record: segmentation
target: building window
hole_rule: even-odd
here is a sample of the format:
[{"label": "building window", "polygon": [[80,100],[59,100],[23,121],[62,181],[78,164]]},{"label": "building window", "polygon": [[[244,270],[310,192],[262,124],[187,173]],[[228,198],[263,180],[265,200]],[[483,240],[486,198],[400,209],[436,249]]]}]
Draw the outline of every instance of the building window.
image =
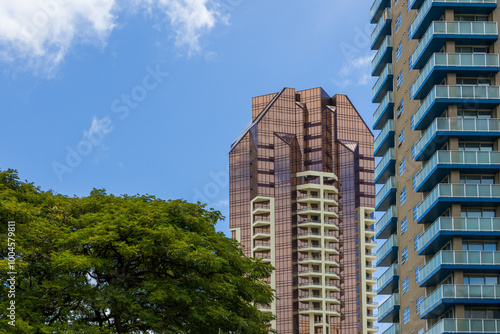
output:
[{"label": "building window", "polygon": [[404,187],[402,191],[401,189],[400,196],[400,205],[404,204],[404,203],[406,200],[406,186],[405,189]]},{"label": "building window", "polygon": [[422,268],[422,265],[421,265],[417,267],[415,271],[415,280],[418,284],[419,280],[419,272]]},{"label": "building window", "polygon": [[402,252],[402,264],[404,264],[408,259],[408,247],[405,247]]},{"label": "building window", "polygon": [[398,61],[402,54],[402,42],[400,42],[396,50],[396,61]]},{"label": "building window", "polygon": [[419,202],[414,208],[413,214],[414,222],[416,222],[418,218],[418,208],[420,204]]},{"label": "building window", "polygon": [[406,168],[406,161],[404,157],[403,160],[400,162],[399,167],[399,172],[400,176],[405,172]]},{"label": "building window", "polygon": [[397,77],[397,88],[398,90],[401,85],[402,85],[403,81],[403,72],[401,71]]},{"label": "building window", "polygon": [[408,323],[410,320],[410,309],[408,306],[404,311],[404,315],[403,320],[404,318],[404,324]]},{"label": "building window", "polygon": [[407,228],[407,218],[405,217],[401,222],[401,235],[402,235],[406,232]]},{"label": "building window", "polygon": [[421,234],[418,234],[415,239],[414,242],[414,248],[415,252],[418,252],[418,241],[421,236]]},{"label": "building window", "polygon": [[404,100],[400,100],[402,101],[398,104],[397,109],[397,116],[399,119],[399,116],[403,114],[404,110]]},{"label": "building window", "polygon": [[403,281],[402,286],[402,290],[403,294],[407,292],[409,289],[409,277],[406,277]]},{"label": "building window", "polygon": [[401,25],[401,15],[400,13],[397,19],[396,18],[395,27],[395,32],[397,33]]},{"label": "building window", "polygon": [[420,314],[420,304],[423,300],[423,296],[422,296],[418,298],[416,302],[416,306],[417,314]]},{"label": "building window", "polygon": [[399,134],[398,137],[398,146],[399,146],[404,142],[405,138],[405,132],[404,127]]}]

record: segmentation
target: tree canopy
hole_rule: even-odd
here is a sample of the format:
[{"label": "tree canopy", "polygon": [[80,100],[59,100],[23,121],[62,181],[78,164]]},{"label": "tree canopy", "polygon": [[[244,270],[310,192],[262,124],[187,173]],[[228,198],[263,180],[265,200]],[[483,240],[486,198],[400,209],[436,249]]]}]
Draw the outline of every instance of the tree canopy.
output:
[{"label": "tree canopy", "polygon": [[6,310],[10,302],[7,289],[0,290],[0,333],[243,333],[268,333],[267,325],[271,319],[271,315],[260,312],[254,304],[269,304],[274,298],[269,284],[263,280],[271,274],[272,268],[258,260],[245,258],[238,243],[215,231],[215,225],[222,217],[220,212],[181,200],[166,201],[150,196],[114,196],[95,188],[88,197],[69,197],[42,190],[30,183],[20,181],[15,170],[0,171],[0,274],[4,283],[9,278],[7,221],[15,221],[16,282],[15,299],[16,312],[15,327],[10,326]]}]

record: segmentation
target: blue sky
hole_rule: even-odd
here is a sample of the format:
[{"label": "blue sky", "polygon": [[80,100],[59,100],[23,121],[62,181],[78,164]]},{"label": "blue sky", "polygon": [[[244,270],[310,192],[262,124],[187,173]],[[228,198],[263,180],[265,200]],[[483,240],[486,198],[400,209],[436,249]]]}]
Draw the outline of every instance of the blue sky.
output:
[{"label": "blue sky", "polygon": [[[0,96],[2,111],[0,138],[0,167],[17,169],[22,178],[62,194],[82,196],[88,195],[92,188],[104,188],[112,194],[152,194],[164,199],[200,200],[228,215],[228,195],[227,172],[229,146],[251,118],[251,97],[279,91],[285,86],[303,89],[321,86],[330,94],[347,93],[369,125],[376,106],[371,103],[370,63],[373,53],[369,49],[369,39],[372,27],[368,25],[371,0],[334,1],[328,0],[291,1],[237,0],[24,0],[0,2]],[[218,225],[219,230],[228,232],[228,221]]]}]

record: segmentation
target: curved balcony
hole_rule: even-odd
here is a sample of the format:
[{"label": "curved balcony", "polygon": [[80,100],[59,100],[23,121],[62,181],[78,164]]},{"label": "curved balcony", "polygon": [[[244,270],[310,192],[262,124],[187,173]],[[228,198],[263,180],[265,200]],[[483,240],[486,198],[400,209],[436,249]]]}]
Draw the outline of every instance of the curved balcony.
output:
[{"label": "curved balcony", "polygon": [[271,251],[271,243],[268,241],[266,241],[256,240],[254,245],[253,252]]},{"label": "curved balcony", "polygon": [[379,49],[371,62],[372,70],[371,76],[379,76],[382,71],[388,63],[392,63],[392,53],[393,49],[392,36],[386,36]]},{"label": "curved balcony", "polygon": [[390,148],[381,160],[380,160],[375,169],[375,184],[384,184],[390,177],[395,175],[395,165],[396,161],[394,148]]},{"label": "curved balcony", "polygon": [[306,302],[310,301],[311,302],[316,302],[324,300],[322,299],[324,298],[320,295],[308,294],[309,295],[304,295],[300,296],[299,294],[298,299],[298,300],[302,302]]},{"label": "curved balcony", "polygon": [[500,169],[500,152],[494,151],[490,152],[486,151],[438,151],[431,157],[427,163],[417,175],[415,183],[416,191],[421,192],[429,191],[447,175],[453,170],[459,170],[465,173],[492,174],[497,173]]},{"label": "curved balcony", "polygon": [[385,9],[391,6],[391,4],[390,0],[375,0],[370,10],[370,23],[374,24],[377,23],[384,12]]},{"label": "curved balcony", "polygon": [[388,149],[394,146],[395,142],[394,137],[395,133],[394,124],[394,120],[388,120],[386,124],[375,140],[374,145],[374,156],[379,157],[384,156]]},{"label": "curved balcony", "polygon": [[430,159],[435,152],[443,147],[450,137],[461,139],[493,141],[497,139],[500,134],[500,119],[478,119],[456,118],[436,118],[422,136],[422,138],[414,145],[415,156],[415,160],[421,161]]},{"label": "curved balcony", "polygon": [[397,260],[398,256],[398,240],[397,235],[392,235],[377,251],[377,261],[376,266],[378,267],[382,266],[387,267],[393,264]]},{"label": "curved balcony", "polygon": [[438,21],[433,21],[428,28],[414,52],[410,58],[410,69],[421,69],[425,65],[432,54],[441,50],[447,41],[454,41],[458,45],[489,45],[498,39],[498,26],[497,22],[470,22]]},{"label": "curved balcony", "polygon": [[390,177],[385,184],[375,196],[375,211],[385,211],[389,209],[389,207],[396,204],[396,200],[397,184],[395,177]]},{"label": "curved balcony", "polygon": [[400,325],[399,323],[395,323],[392,325],[381,334],[400,334]]},{"label": "curved balcony", "polygon": [[443,319],[437,323],[423,334],[444,334],[475,333],[479,334],[486,333],[500,333],[500,319]]},{"label": "curved balcony", "polygon": [[399,320],[399,309],[400,311],[399,294],[397,293],[391,295],[388,299],[381,304],[378,309],[378,315],[379,313],[378,322],[381,323],[393,323]]},{"label": "curved balcony", "polygon": [[378,278],[377,283],[378,291],[377,289],[377,294],[381,295],[384,294],[393,294],[397,290],[399,285],[399,281],[398,264],[394,263]]},{"label": "curved balcony", "polygon": [[373,129],[377,130],[381,130],[386,123],[390,119],[394,119],[394,99],[393,92],[389,91],[385,96],[375,112],[373,116]]},{"label": "curved balcony", "polygon": [[378,239],[388,239],[391,235],[396,233],[397,229],[397,206],[395,205],[389,208],[376,224],[376,233],[375,237]]},{"label": "curved balcony", "polygon": [[426,129],[433,120],[438,117],[447,109],[450,104],[455,104],[459,106],[472,106],[483,109],[492,108],[500,104],[500,86],[471,86],[459,85],[457,86],[435,86],[433,88],[417,111],[412,116],[411,121],[412,129],[421,130]]},{"label": "curved balcony", "polygon": [[468,273],[498,273],[500,270],[500,251],[439,251],[419,272],[419,286],[422,287],[432,286],[436,285],[456,270],[461,270]]},{"label": "curved balcony", "polygon": [[459,76],[491,76],[500,71],[498,54],[492,54],[478,53],[474,54],[460,53],[434,53],[427,63],[410,90],[411,99],[422,99],[426,96],[436,83],[441,82],[446,77],[447,73],[455,73]]},{"label": "curved balcony", "polygon": [[380,47],[384,39],[387,35],[391,35],[392,15],[391,8],[386,8],[380,18],[371,36],[371,50],[378,50]]},{"label": "curved balcony", "polygon": [[381,103],[383,98],[388,92],[393,90],[393,77],[394,79],[392,64],[388,63],[384,69],[372,89],[372,103]]},{"label": "curved balcony", "polygon": [[322,226],[322,222],[319,220],[314,220],[310,219],[312,220],[308,220],[298,221],[297,224],[298,226],[303,227],[320,227]]},{"label": "curved balcony", "polygon": [[442,285],[434,291],[420,303],[421,310],[420,317],[422,319],[437,318],[456,304],[476,305],[483,306],[488,305],[492,306],[496,304],[500,303],[500,285],[459,285],[445,284],[447,285]]},{"label": "curved balcony", "polygon": [[338,194],[338,190],[335,186],[331,185],[323,185],[315,183],[307,183],[303,184],[297,185],[297,190],[300,191],[325,191],[330,192],[334,194]]},{"label": "curved balcony", "polygon": [[270,219],[260,218],[256,218],[252,225],[254,227],[258,227],[267,226],[271,225],[271,223]]},{"label": "curved balcony", "polygon": [[426,0],[423,4],[410,27],[409,34],[412,39],[420,39],[431,22],[435,20],[439,20],[447,9],[453,9],[455,14],[468,14],[472,13],[483,14],[488,14],[497,7],[496,0]]},{"label": "curved balcony", "polygon": [[444,213],[445,210],[450,207],[452,203],[459,203],[463,206],[480,205],[489,205],[493,206],[500,205],[500,184],[491,185],[487,184],[438,184],[421,203],[417,210],[417,223],[431,223]]}]

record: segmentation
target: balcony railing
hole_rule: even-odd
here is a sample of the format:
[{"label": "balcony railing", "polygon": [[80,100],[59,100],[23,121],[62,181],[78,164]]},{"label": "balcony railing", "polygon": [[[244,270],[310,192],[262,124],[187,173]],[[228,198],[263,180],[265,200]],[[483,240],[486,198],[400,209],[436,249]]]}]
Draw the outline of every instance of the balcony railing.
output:
[{"label": "balcony railing", "polygon": [[[415,99],[416,95],[418,94],[417,98],[420,98],[421,93],[420,91],[423,85],[429,81],[429,76],[437,69],[443,70],[442,76],[445,76],[447,71],[453,68],[454,70],[470,68],[470,70],[476,71],[489,68],[498,69],[499,65],[499,55],[495,54],[477,53],[473,54],[461,53],[434,53],[421,72],[415,82],[412,86],[410,92],[412,99]],[[430,84],[441,81],[442,80],[431,80]]]},{"label": "balcony railing", "polygon": [[453,303],[461,303],[456,300],[469,301],[474,299],[487,300],[495,299],[500,301],[500,285],[462,285],[444,284],[439,287],[420,303],[421,311],[421,318],[423,318],[435,308],[439,304],[443,302],[443,299],[451,299]]},{"label": "balcony railing", "polygon": [[372,89],[372,102],[377,103],[382,102],[383,97],[387,91],[392,91],[393,87],[393,68],[391,63],[388,63],[382,72],[380,76],[374,85]]},{"label": "balcony railing", "polygon": [[395,165],[394,167],[395,161],[395,152],[394,148],[390,148],[381,160],[380,160],[375,169],[375,183],[379,184],[387,181],[389,176],[393,176],[395,171],[394,172]]},{"label": "balcony railing", "polygon": [[400,327],[399,323],[395,323],[382,333],[383,334],[400,334]]},{"label": "balcony railing", "polygon": [[[451,169],[470,168],[493,170],[493,171],[500,168],[500,152],[496,151],[438,151],[431,157],[427,163],[417,175],[415,183],[417,191],[426,191],[444,177]],[[442,173],[437,172],[439,167],[444,170]],[[434,177],[432,176],[438,174]]]},{"label": "balcony railing", "polygon": [[383,156],[389,147],[394,147],[394,135],[395,131],[394,124],[394,120],[389,120],[384,127],[375,140],[374,145],[375,156]]},{"label": "balcony railing", "polygon": [[451,237],[451,233],[456,232],[466,235],[476,235],[479,233],[487,235],[489,233],[495,232],[497,235],[500,231],[500,218],[479,218],[441,217],[433,223],[418,240],[418,244],[419,254],[426,253],[422,251],[426,246],[440,234],[444,232],[450,233],[450,239]]},{"label": "balcony railing", "polygon": [[373,124],[374,122],[373,128],[377,130],[381,130],[389,118],[390,119],[394,119],[394,99],[393,92],[389,90],[375,112],[373,116]]},{"label": "balcony railing", "polygon": [[396,260],[397,258],[398,240],[397,235],[393,234],[377,251],[377,266],[381,266],[384,264],[387,266],[391,265],[394,261],[391,261],[394,259],[389,259],[388,263],[386,265],[384,261],[392,252],[395,256],[396,254]]},{"label": "balcony railing", "polygon": [[386,36],[375,56],[372,61],[371,66],[372,64],[372,76],[379,76],[381,72],[387,63],[392,63],[392,48],[393,50],[392,36],[388,35],[390,36]]},{"label": "balcony railing", "polygon": [[417,223],[424,223],[422,217],[444,197],[448,201],[459,202],[458,199],[466,199],[468,202],[489,199],[500,199],[500,185],[496,184],[492,185],[486,184],[438,184],[422,202],[420,206],[417,209]]},{"label": "balcony railing", "polygon": [[410,69],[421,67],[416,65],[421,62],[422,55],[429,47],[434,37],[441,37],[442,41],[432,50],[435,51],[441,49],[442,45],[449,37],[460,38],[475,36],[484,36],[492,41],[498,37],[498,27],[497,22],[465,22],[443,21],[434,21],[429,27],[414,52],[410,58]]},{"label": "balcony railing", "polygon": [[[457,86],[435,86],[427,96],[422,104],[412,117],[411,122],[413,129],[423,130],[436,116],[441,114],[448,104],[453,103],[489,103],[498,104],[500,101],[500,86],[471,86],[459,85]],[[442,105],[440,109],[435,104],[442,101],[446,105]],[[436,109],[435,113],[431,112]],[[487,100],[493,100],[491,102]]]},{"label": "balcony railing", "polygon": [[[496,136],[500,131],[500,119],[481,119],[449,118],[436,118],[434,121],[425,132],[419,141],[414,146],[416,160],[422,160],[430,158],[439,147],[436,145],[432,145],[431,150],[427,149],[430,144],[436,137],[440,133],[450,133],[447,135],[463,136],[468,135],[477,137],[487,135]],[[440,143],[440,147],[443,143],[443,142]]]},{"label": "balcony railing", "polygon": [[392,176],[388,180],[385,184],[376,195],[375,200],[375,207],[377,211],[383,211],[387,210],[390,206],[395,204],[396,197],[395,196],[397,185],[396,177]]},{"label": "balcony railing", "polygon": [[370,10],[370,21],[372,24],[377,23],[380,18],[381,15],[386,7],[390,6],[390,0],[375,0]]},{"label": "balcony railing", "polygon": [[500,319],[443,319],[436,324],[423,334],[462,333],[500,333]]},{"label": "balcony railing", "polygon": [[451,266],[460,266],[462,267],[467,266],[482,267],[490,266],[488,267],[500,266],[500,251],[439,251],[419,272],[419,286],[426,286],[426,282],[430,279],[430,276],[436,274],[438,268],[446,264],[448,268]]},{"label": "balcony railing", "polygon": [[386,8],[380,18],[371,36],[371,46],[372,50],[374,50],[379,49],[381,40],[381,36],[382,32],[390,33],[392,18],[392,14],[391,8]]},{"label": "balcony railing", "polygon": [[[377,283],[378,293],[379,294],[383,294],[381,293],[388,284],[392,281],[397,281],[398,281],[399,277],[398,263],[394,263],[378,278]],[[389,292],[392,294],[394,291]],[[397,282],[396,282],[396,286],[397,286]]]},{"label": "balcony railing", "polygon": [[394,205],[389,208],[376,224],[376,238],[387,238],[391,235],[394,234],[397,228],[397,206]]},{"label": "balcony railing", "polygon": [[[397,316],[395,314],[389,319],[387,319],[390,313],[396,313],[399,314],[399,309],[400,305],[399,298],[399,293],[396,293],[391,295],[388,299],[381,304],[378,309],[379,319],[378,317],[378,322],[393,322],[392,318]],[[386,321],[389,320],[391,321]]]}]

